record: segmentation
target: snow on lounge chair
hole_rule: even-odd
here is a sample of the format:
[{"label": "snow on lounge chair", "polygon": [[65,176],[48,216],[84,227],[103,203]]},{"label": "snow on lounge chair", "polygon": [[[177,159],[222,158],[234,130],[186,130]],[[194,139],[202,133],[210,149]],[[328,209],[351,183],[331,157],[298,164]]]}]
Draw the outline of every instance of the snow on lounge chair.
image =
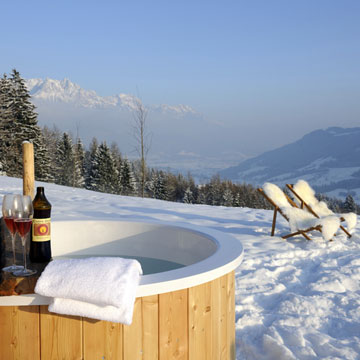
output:
[{"label": "snow on lounge chair", "polygon": [[311,240],[307,233],[315,230],[320,232],[325,240],[331,240],[340,226],[340,219],[336,216],[332,215],[320,218],[314,216],[313,214],[298,207],[296,203],[289,198],[277,185],[269,183],[264,183],[263,188],[259,188],[258,191],[266,198],[268,202],[274,206],[274,211],[271,236],[274,236],[277,212],[278,212],[289,222],[291,233],[281,237],[284,239],[295,236],[300,235],[304,236],[307,240]]},{"label": "snow on lounge chair", "polygon": [[339,217],[341,221],[345,221],[347,225],[347,230],[340,224],[340,229],[350,238],[351,236],[350,231],[355,228],[357,221],[357,216],[355,213],[335,214],[330,210],[325,202],[318,200],[315,196],[315,192],[305,180],[299,180],[295,185],[289,184],[286,185],[288,189],[292,192],[294,201],[300,208],[304,208],[318,218],[325,216],[335,215]]}]

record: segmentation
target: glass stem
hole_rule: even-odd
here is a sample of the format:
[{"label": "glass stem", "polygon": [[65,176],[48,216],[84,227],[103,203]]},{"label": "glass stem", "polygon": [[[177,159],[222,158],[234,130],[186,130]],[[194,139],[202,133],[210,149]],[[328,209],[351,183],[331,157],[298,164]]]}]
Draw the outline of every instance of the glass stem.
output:
[{"label": "glass stem", "polygon": [[13,265],[17,264],[16,263],[16,259],[15,246],[15,237],[16,235],[11,234],[12,245],[13,257]]},{"label": "glass stem", "polygon": [[26,245],[25,238],[22,238],[23,248],[23,255],[24,269],[26,272],[27,268],[26,255]]}]

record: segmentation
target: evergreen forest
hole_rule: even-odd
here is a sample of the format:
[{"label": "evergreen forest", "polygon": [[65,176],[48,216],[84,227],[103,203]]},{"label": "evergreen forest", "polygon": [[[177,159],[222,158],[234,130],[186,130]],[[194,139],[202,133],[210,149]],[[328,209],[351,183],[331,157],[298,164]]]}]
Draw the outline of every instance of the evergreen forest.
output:
[{"label": "evergreen forest", "polygon": [[[94,137],[89,146],[85,147],[80,138],[73,138],[70,134],[61,132],[58,128],[39,127],[37,119],[37,114],[24,80],[20,75],[18,71],[14,69],[9,75],[5,74],[0,78],[0,174],[12,177],[22,177],[22,141],[29,141],[34,144],[35,160],[35,180],[107,193],[131,196],[142,196],[141,183],[142,173],[140,160],[130,160],[120,152],[118,145],[114,143],[109,146],[105,141],[100,141]],[[146,167],[144,197],[193,204],[205,204],[219,206],[244,207],[270,209],[269,205],[251,184],[236,184],[228,180],[223,180],[217,175],[213,176],[211,180],[205,184],[196,184],[190,173],[186,176],[152,168]],[[360,209],[350,194],[346,197],[345,202],[319,194],[320,199],[325,201],[334,212],[347,212],[352,211],[360,213]]]}]

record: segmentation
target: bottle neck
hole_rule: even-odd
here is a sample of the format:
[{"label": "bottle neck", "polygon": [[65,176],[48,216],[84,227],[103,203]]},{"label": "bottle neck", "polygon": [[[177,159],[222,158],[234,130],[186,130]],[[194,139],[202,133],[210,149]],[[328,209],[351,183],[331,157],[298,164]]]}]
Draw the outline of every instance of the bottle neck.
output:
[{"label": "bottle neck", "polygon": [[44,187],[37,187],[37,194],[35,194],[39,196],[42,195],[43,197],[44,193]]}]

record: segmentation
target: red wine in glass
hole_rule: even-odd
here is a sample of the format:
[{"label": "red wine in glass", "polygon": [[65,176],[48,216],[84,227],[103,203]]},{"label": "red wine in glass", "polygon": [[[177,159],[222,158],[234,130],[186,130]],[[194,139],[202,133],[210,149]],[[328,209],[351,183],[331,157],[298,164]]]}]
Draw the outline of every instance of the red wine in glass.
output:
[{"label": "red wine in glass", "polygon": [[17,219],[14,221],[16,228],[16,229],[22,238],[24,238],[29,232],[31,228],[32,220],[33,219]]},{"label": "red wine in glass", "polygon": [[18,276],[29,276],[35,274],[37,270],[27,269],[27,253],[26,248],[27,248],[26,244],[27,236],[31,228],[33,213],[33,206],[32,202],[31,197],[27,195],[23,195],[18,197],[19,203],[18,209],[14,213],[14,220],[16,229],[19,234],[21,238],[23,250],[23,256],[24,268],[20,270],[12,271],[13,275]]},{"label": "red wine in glass", "polygon": [[11,239],[13,264],[2,269],[2,270],[6,272],[11,272],[23,269],[24,266],[16,265],[16,253],[15,249],[16,229],[14,222],[14,217],[15,211],[17,211],[19,207],[21,198],[20,195],[10,194],[5,194],[2,200],[2,213],[5,223],[10,235]]},{"label": "red wine in glass", "polygon": [[15,235],[16,231],[14,220],[14,218],[12,217],[5,217],[4,220],[6,225],[8,229],[11,234],[11,235]]}]

